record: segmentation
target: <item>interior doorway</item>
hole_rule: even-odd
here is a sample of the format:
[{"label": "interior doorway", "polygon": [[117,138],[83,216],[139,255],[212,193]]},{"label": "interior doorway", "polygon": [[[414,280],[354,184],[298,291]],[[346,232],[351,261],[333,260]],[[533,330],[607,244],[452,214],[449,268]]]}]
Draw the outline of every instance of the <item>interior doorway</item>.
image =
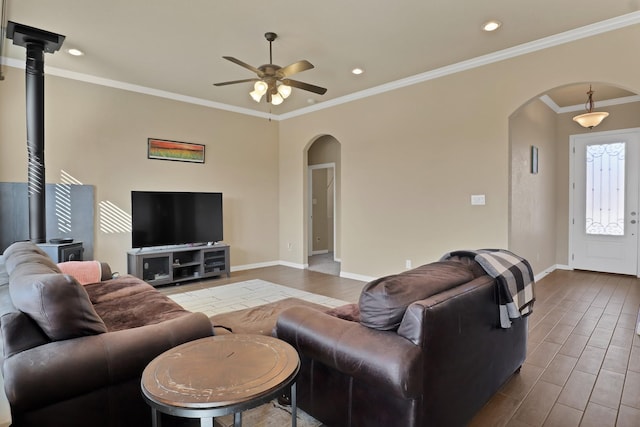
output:
[{"label": "interior doorway", "polygon": [[334,253],[335,231],[335,163],[309,166],[309,179],[310,203],[309,210],[310,214],[309,221],[309,255],[317,255],[329,253]]},{"label": "interior doorway", "polygon": [[308,269],[334,275],[340,275],[339,242],[339,210],[340,151],[340,144],[332,136],[322,136],[312,143],[308,150],[307,201],[307,239]]},{"label": "interior doorway", "polygon": [[570,239],[570,264],[572,268],[621,274],[638,275],[638,204],[639,174],[637,166],[640,162],[640,129],[622,130],[590,133],[571,136],[571,152],[572,160],[570,173],[572,181]]}]

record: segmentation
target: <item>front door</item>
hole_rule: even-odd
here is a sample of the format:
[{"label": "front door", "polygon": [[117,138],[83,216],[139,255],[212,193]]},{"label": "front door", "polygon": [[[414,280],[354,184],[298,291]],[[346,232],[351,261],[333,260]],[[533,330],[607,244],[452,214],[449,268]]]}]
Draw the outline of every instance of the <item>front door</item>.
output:
[{"label": "front door", "polygon": [[570,252],[570,266],[576,269],[581,269],[613,273],[637,275],[638,269],[638,197],[640,128],[620,131],[598,132],[571,136],[571,146],[573,162],[572,173],[572,207]]}]

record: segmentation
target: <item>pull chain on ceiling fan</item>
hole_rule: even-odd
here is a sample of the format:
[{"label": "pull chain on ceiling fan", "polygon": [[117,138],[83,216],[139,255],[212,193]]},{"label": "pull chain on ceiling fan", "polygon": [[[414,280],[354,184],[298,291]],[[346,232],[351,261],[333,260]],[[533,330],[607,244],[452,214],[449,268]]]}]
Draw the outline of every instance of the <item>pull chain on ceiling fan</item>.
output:
[{"label": "pull chain on ceiling fan", "polygon": [[215,83],[215,87],[248,82],[254,82],[254,89],[249,95],[257,102],[261,102],[262,96],[266,94],[266,101],[274,105],[279,105],[290,95],[292,87],[323,95],[328,89],[321,87],[291,79],[289,77],[300,72],[315,68],[308,60],[301,60],[284,67],[273,64],[272,53],[272,42],[277,38],[277,34],[272,32],[266,32],[265,37],[269,44],[269,64],[265,64],[256,68],[248,64],[233,57],[227,56],[223,56],[223,58],[252,71],[257,74],[257,78],[246,79]]}]

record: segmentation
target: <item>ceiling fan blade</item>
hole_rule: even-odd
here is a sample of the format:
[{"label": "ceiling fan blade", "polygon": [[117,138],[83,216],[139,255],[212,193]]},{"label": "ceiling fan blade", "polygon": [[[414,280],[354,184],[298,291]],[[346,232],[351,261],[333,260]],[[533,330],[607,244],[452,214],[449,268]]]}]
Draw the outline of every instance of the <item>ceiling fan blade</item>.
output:
[{"label": "ceiling fan blade", "polygon": [[259,70],[259,69],[244,62],[233,57],[227,56],[223,56],[223,58],[228,60],[234,63],[252,71],[258,75],[259,77],[263,77],[263,72]]},{"label": "ceiling fan blade", "polygon": [[218,83],[214,83],[214,86],[222,86],[234,84],[249,82],[257,81],[260,79],[254,78],[250,78],[252,79],[247,79],[231,81],[222,82]]},{"label": "ceiling fan blade", "polygon": [[305,60],[301,60],[279,69],[276,74],[278,78],[282,78],[286,77],[314,68],[314,67],[309,61]]},{"label": "ceiling fan blade", "polygon": [[282,79],[282,83],[289,86],[308,91],[316,93],[322,95],[326,93],[327,89],[325,88],[306,83],[295,80],[287,79]]}]

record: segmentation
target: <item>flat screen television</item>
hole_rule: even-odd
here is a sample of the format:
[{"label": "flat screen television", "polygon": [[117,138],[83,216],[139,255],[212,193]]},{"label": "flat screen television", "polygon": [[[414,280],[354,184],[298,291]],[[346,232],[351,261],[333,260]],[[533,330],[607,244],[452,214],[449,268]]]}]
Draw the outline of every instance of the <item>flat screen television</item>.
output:
[{"label": "flat screen television", "polygon": [[136,248],[217,242],[223,241],[223,206],[222,193],[185,192],[131,191],[132,219],[132,247]]}]

